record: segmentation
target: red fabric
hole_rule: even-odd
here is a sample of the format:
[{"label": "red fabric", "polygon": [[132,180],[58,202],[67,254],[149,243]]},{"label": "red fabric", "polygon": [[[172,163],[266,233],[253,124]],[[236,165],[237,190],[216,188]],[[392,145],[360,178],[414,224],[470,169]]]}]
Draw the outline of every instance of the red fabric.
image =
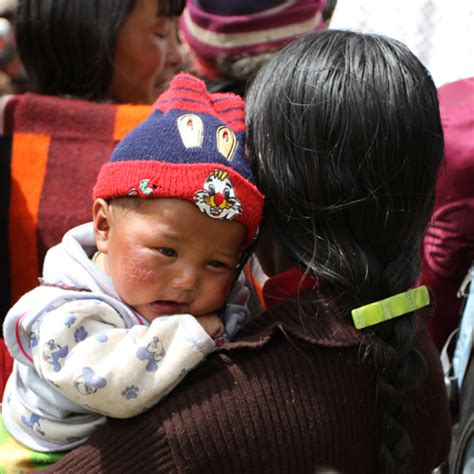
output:
[{"label": "red fabric", "polygon": [[309,275],[304,275],[304,271],[300,268],[294,267],[274,276],[270,277],[265,283],[262,289],[266,307],[271,308],[283,303],[287,300],[292,299],[297,296],[299,292],[306,290],[313,289],[318,281],[315,278]]},{"label": "red fabric", "polygon": [[424,241],[423,250],[423,267],[420,283],[429,286],[434,292],[437,303],[437,309],[429,331],[440,350],[448,336],[458,326],[461,301],[457,298],[456,294],[463,279],[474,258],[474,77],[445,85],[439,89],[440,108],[445,138],[445,162],[442,168],[437,185],[437,195],[434,213]]},{"label": "red fabric", "polygon": [[[235,216],[233,220],[243,223],[247,228],[247,245],[254,240],[259,225],[263,207],[263,197],[256,187],[231,168],[214,163],[204,163],[194,164],[162,162],[153,160],[132,161],[118,161],[105,164],[101,170],[93,193],[95,198],[100,197],[106,199],[128,195],[132,192],[140,197],[173,197],[195,202],[195,193],[202,189],[207,177],[218,169],[227,172],[234,188],[236,196],[245,211]],[[145,177],[149,180],[145,193],[139,187]]]},{"label": "red fabric", "polygon": [[[283,1],[277,8],[261,6],[259,13],[225,15],[212,13],[196,1],[188,1],[184,13],[180,19],[180,29],[185,41],[189,45],[195,56],[219,67],[219,60],[241,56],[249,56],[278,50],[304,32],[320,30],[327,27],[322,18],[322,11],[326,2],[318,0]],[[218,2],[224,6],[228,2]],[[253,4],[260,6],[260,1]]]},{"label": "red fabric", "polygon": [[13,184],[10,196],[10,209],[9,214],[11,299],[10,304],[14,304],[19,297],[36,285],[46,250],[59,242],[68,229],[91,219],[92,199],[92,187],[100,167],[108,158],[117,141],[114,137],[116,106],[109,104],[95,104],[83,101],[25,94],[19,98],[13,115],[12,180]]},{"label": "red fabric", "polygon": [[204,82],[188,74],[182,73],[174,77],[170,88],[161,95],[154,105],[153,108],[165,113],[172,109],[182,109],[187,111],[191,111],[193,107],[197,111],[213,115],[225,123],[236,132],[245,131],[245,122],[244,103],[242,98],[235,94],[209,94],[207,90]]},{"label": "red fabric", "polygon": [[3,339],[0,339],[0,400],[2,399],[5,385],[8,377],[12,369],[13,361],[6,347]]}]

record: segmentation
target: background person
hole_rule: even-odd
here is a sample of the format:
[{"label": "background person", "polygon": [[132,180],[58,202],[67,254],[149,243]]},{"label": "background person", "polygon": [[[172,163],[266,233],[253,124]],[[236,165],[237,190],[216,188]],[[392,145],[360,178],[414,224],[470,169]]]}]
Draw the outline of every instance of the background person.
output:
[{"label": "background person", "polygon": [[423,244],[423,265],[420,282],[429,286],[436,296],[437,304],[436,312],[430,327],[430,332],[439,350],[443,347],[452,331],[458,327],[462,301],[457,294],[463,280],[474,259],[474,195],[472,185],[474,178],[474,77],[443,85],[438,91],[445,141],[445,160],[438,179],[435,207]]},{"label": "background person", "polygon": [[47,95],[72,97],[95,101],[110,101],[116,103],[133,103],[152,104],[160,93],[164,91],[172,78],[182,64],[182,58],[177,39],[177,17],[181,14],[185,0],[91,0],[86,2],[79,0],[21,0],[17,14],[16,32],[19,51],[34,92]]},{"label": "background person", "polygon": [[214,91],[229,91],[244,95],[248,80],[253,77],[261,66],[276,52],[302,34],[326,28],[336,1],[314,0],[262,0],[257,2],[246,0],[187,0],[185,10],[179,22],[185,48],[189,55],[190,61],[189,68],[207,80],[209,88]]}]

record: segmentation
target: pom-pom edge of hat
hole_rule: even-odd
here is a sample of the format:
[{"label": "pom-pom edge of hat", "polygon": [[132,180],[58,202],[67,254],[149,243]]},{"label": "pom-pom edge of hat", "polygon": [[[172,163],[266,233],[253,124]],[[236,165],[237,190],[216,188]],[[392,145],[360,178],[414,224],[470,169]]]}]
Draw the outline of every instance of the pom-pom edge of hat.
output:
[{"label": "pom-pom edge of hat", "polygon": [[210,218],[224,220],[234,220],[245,225],[247,229],[246,245],[252,243],[256,237],[263,210],[263,194],[257,189],[245,150],[245,125],[244,102],[241,97],[231,93],[219,94],[208,93],[204,82],[190,74],[180,73],[174,77],[168,89],[158,98],[149,117],[125,136],[115,148],[109,161],[102,166],[93,189],[93,199],[102,198],[107,200],[120,197],[151,198],[165,197],[183,199],[193,203]]},{"label": "pom-pom edge of hat", "polygon": [[196,0],[190,0],[179,20],[182,37],[188,49],[193,65],[198,72],[213,79],[228,77],[246,80],[256,71],[261,63],[273,53],[304,33],[326,29],[327,26],[323,19],[323,10],[327,0],[290,0],[255,13],[231,15],[222,15],[203,10]]}]

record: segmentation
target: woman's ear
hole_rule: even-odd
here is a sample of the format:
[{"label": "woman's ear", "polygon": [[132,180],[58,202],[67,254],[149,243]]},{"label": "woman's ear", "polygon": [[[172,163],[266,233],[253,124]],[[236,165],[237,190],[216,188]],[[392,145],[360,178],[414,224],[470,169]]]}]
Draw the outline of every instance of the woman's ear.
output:
[{"label": "woman's ear", "polygon": [[256,255],[261,267],[267,276],[272,276],[276,274],[275,249],[275,243],[272,235],[267,225],[266,226],[263,222],[260,228],[256,251]]},{"label": "woman's ear", "polygon": [[274,233],[268,224],[263,224],[260,233],[257,245],[256,254],[260,264],[267,276],[273,276],[286,270],[296,265],[296,263],[290,256],[280,242],[275,236]]},{"label": "woman's ear", "polygon": [[105,254],[107,253],[110,236],[110,231],[112,222],[111,209],[110,204],[102,198],[97,198],[93,204],[93,229],[97,248],[100,252]]}]

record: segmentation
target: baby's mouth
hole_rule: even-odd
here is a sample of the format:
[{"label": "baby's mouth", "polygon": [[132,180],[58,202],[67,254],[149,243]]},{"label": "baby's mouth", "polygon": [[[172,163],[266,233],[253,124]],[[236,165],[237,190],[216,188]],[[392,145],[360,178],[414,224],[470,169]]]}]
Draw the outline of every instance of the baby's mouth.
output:
[{"label": "baby's mouth", "polygon": [[157,300],[149,305],[158,316],[180,314],[184,312],[185,305],[184,303],[166,300]]}]

